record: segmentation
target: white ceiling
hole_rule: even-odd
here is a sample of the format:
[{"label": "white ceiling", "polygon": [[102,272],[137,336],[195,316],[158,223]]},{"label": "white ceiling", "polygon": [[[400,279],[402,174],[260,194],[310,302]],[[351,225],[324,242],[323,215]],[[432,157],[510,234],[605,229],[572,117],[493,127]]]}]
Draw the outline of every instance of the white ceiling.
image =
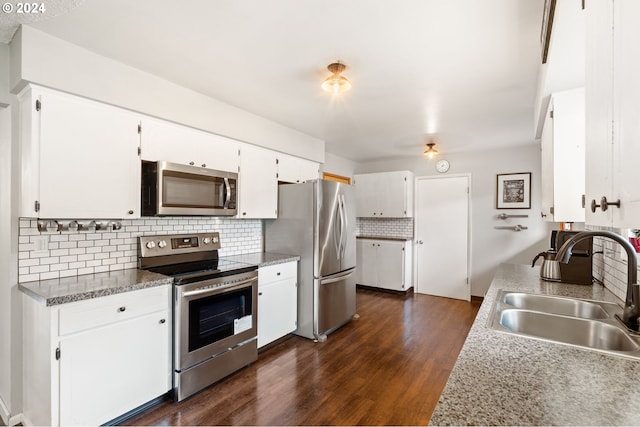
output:
[{"label": "white ceiling", "polygon": [[[45,32],[326,141],[326,151],[357,161],[418,155],[433,137],[442,153],[534,143],[534,103],[540,60],[539,42],[543,0],[344,0],[340,1],[292,0],[90,0],[74,1],[70,11],[29,24]],[[353,84],[352,90],[337,97],[321,91],[320,84],[329,74],[325,66],[338,60],[348,65],[344,74]]]}]

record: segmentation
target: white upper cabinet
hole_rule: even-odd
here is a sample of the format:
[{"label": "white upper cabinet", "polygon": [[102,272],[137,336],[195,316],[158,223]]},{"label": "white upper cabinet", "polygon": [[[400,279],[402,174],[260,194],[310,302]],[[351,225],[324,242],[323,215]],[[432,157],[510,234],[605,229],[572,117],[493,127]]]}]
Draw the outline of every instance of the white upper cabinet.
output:
[{"label": "white upper cabinet", "polygon": [[137,153],[139,140],[138,128],[138,116],[128,111],[78,97],[30,85],[20,95],[21,169],[21,217],[59,218],[134,218],[140,216],[140,161]]},{"label": "white upper cabinet", "polygon": [[640,222],[640,174],[636,161],[640,156],[640,120],[640,106],[637,102],[640,97],[640,82],[637,77],[640,73],[640,58],[637,54],[637,47],[640,42],[640,33],[637,29],[637,24],[640,20],[640,2],[633,0],[593,0],[586,3],[587,18],[586,115],[587,126],[586,145],[586,220],[588,224],[621,227],[637,227]]},{"label": "white upper cabinet", "polygon": [[282,153],[277,153],[278,177],[278,181],[290,183],[301,183],[310,180],[319,179],[319,163]]},{"label": "white upper cabinet", "polygon": [[546,221],[557,222],[585,222],[585,213],[582,204],[582,197],[585,187],[585,114],[584,89],[580,88],[568,91],[558,92],[552,95],[547,112],[541,139],[542,164],[542,216]]},{"label": "white upper cabinet", "polygon": [[239,152],[240,142],[235,140],[165,121],[144,117],[141,121],[141,134],[140,143],[142,160],[157,161],[168,161],[181,164],[190,165],[231,172],[237,172],[239,164]]},{"label": "white upper cabinet", "polygon": [[363,174],[355,175],[354,177],[356,192],[356,216],[361,217],[392,218],[413,217],[413,202],[414,176],[412,172],[408,171],[395,171],[390,172]]},{"label": "white upper cabinet", "polygon": [[277,153],[271,150],[243,143],[240,149],[240,164],[238,198],[239,203],[238,212],[238,218],[246,219],[277,218],[278,184],[276,157]]}]

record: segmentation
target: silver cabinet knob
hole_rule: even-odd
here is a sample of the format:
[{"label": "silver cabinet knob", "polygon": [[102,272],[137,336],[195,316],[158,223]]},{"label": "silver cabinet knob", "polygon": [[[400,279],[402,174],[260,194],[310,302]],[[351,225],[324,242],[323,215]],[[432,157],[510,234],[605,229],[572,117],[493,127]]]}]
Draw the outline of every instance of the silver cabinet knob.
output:
[{"label": "silver cabinet knob", "polygon": [[420,244],[422,245],[423,243],[423,241],[421,240],[419,240],[415,243]]}]

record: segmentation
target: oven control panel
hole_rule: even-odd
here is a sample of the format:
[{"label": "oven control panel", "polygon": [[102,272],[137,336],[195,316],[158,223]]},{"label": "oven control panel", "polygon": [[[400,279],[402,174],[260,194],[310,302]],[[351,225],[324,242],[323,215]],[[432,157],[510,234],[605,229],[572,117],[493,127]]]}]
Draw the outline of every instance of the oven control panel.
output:
[{"label": "oven control panel", "polygon": [[169,255],[217,250],[221,248],[219,232],[211,232],[209,233],[202,233],[171,235],[145,236],[138,237],[138,249],[140,257],[145,257]]}]

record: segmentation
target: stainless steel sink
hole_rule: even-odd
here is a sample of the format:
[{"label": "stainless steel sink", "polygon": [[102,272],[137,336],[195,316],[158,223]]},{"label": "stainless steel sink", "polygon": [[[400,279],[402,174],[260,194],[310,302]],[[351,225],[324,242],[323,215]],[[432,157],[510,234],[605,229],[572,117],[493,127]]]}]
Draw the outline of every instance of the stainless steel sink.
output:
[{"label": "stainless steel sink", "polygon": [[616,317],[622,314],[622,307],[614,303],[591,301],[573,298],[531,294],[500,290],[492,308],[488,321],[488,326],[497,331],[589,349],[602,352],[640,359],[640,336],[629,332]]},{"label": "stainless steel sink", "polygon": [[500,324],[511,331],[523,334],[579,346],[603,350],[628,352],[640,350],[640,345],[633,340],[625,331],[618,327],[601,321],[572,317],[555,315],[532,311],[516,309],[505,309],[500,316]]},{"label": "stainless steel sink", "polygon": [[571,298],[540,295],[515,292],[507,292],[503,294],[502,301],[506,304],[517,308],[542,312],[583,318],[588,319],[605,319],[620,311],[620,307],[616,303],[596,302]]}]

